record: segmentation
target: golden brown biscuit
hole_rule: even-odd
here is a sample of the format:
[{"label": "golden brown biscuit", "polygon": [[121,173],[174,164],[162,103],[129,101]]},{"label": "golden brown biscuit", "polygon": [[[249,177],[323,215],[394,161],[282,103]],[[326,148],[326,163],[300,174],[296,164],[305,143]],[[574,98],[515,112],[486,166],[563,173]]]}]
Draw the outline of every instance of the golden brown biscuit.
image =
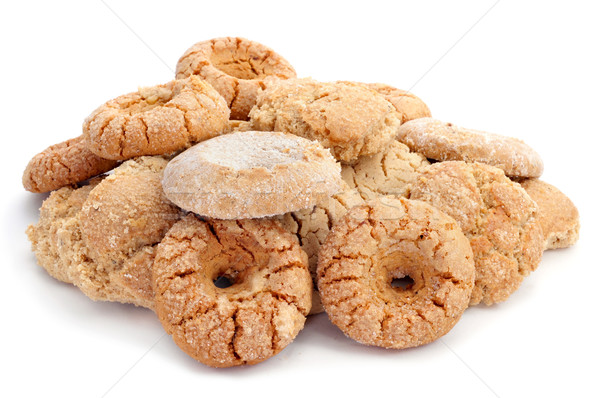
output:
[{"label": "golden brown biscuit", "polygon": [[367,83],[366,86],[378,92],[395,107],[400,116],[399,117],[402,123],[415,119],[426,117],[431,117],[431,113],[428,107],[421,99],[411,92],[403,90],[381,83]]},{"label": "golden brown biscuit", "polygon": [[187,79],[173,81],[157,86],[140,88],[137,92],[126,94],[109,101],[95,110],[84,122],[83,131],[88,148],[97,155],[109,159],[127,159],[144,155],[162,155],[185,149],[195,143],[219,135],[228,129],[229,110],[224,100],[214,88],[196,76]]},{"label": "golden brown biscuit", "polygon": [[395,108],[383,96],[359,83],[343,82],[324,83],[309,79],[290,79],[270,83],[266,89],[259,94],[256,105],[249,114],[254,129],[266,131],[281,131],[318,141],[325,147],[331,150],[336,159],[346,162],[353,162],[360,156],[368,156],[379,152],[386,148],[395,136],[400,123]]},{"label": "golden brown biscuit", "polygon": [[427,159],[421,154],[410,152],[407,146],[397,141],[392,141],[385,150],[374,155],[362,157],[355,163],[342,165],[342,177],[349,186],[357,189],[364,200],[374,199],[382,195],[388,195],[407,196],[408,187],[416,178],[419,173],[429,166]]},{"label": "golden brown biscuit", "polygon": [[488,305],[506,300],[520,285],[523,279],[538,267],[545,244],[541,227],[538,220],[538,207],[521,186],[509,180],[499,168],[479,163],[467,163],[460,161],[447,161],[433,164],[420,174],[410,191],[410,198],[427,202],[456,219],[465,235],[469,240],[475,257],[476,277],[470,305],[474,305],[483,302]]},{"label": "golden brown biscuit", "polygon": [[[311,305],[311,284],[306,255],[300,248],[294,236],[284,231],[276,221],[268,219],[252,220],[202,220],[190,214],[173,226],[159,245],[153,268],[153,279],[157,314],[163,326],[182,350],[204,364],[215,367],[227,367],[260,362],[276,354],[292,342],[303,326]],[[228,281],[224,286],[214,281]]]},{"label": "golden brown biscuit", "polygon": [[52,191],[68,185],[80,182],[108,171],[117,166],[118,162],[114,160],[105,159],[97,156],[86,147],[83,136],[80,136],[49,147],[32,158],[29,162],[22,176],[22,182],[25,189],[31,192],[40,193]]},{"label": "golden brown biscuit", "polygon": [[545,250],[569,247],[576,243],[578,239],[580,226],[578,210],[570,199],[557,188],[545,182],[535,179],[525,179],[520,182],[522,186],[539,207],[539,221],[541,225],[546,242]]},{"label": "golden brown biscuit", "polygon": [[185,78],[191,75],[197,75],[210,83],[223,97],[231,110],[231,119],[246,120],[250,110],[255,104],[258,91],[264,87],[264,81],[266,77],[285,79],[296,77],[296,73],[292,66],[282,57],[271,49],[259,43],[236,37],[223,37],[197,43],[188,49],[178,61],[176,71],[177,79]]},{"label": "golden brown biscuit", "polygon": [[300,210],[276,217],[281,223],[286,230],[296,235],[300,243],[301,247],[308,255],[308,266],[313,282],[313,288],[312,305],[310,314],[316,314],[324,311],[320,298],[316,289],[317,285],[316,272],[319,250],[333,226],[350,208],[364,202],[357,190],[349,187],[344,183],[341,191],[331,197],[320,200],[314,207]]},{"label": "golden brown biscuit", "polygon": [[469,304],[475,273],[471,248],[456,221],[428,204],[403,198],[382,197],[353,208],[335,225],[319,253],[318,276],[319,290],[323,304],[332,322],[351,338],[363,344],[392,348],[406,348],[426,344],[444,335],[455,325]]},{"label": "golden brown biscuit", "polygon": [[431,118],[421,118],[404,123],[398,130],[398,140],[404,143],[412,150],[423,154],[428,158],[440,161],[457,160],[485,163],[502,169],[508,176],[519,177],[539,177],[543,171],[543,162],[540,156],[530,147],[518,139],[460,127]]},{"label": "golden brown biscuit", "polygon": [[341,189],[340,167],[330,153],[319,144],[294,135],[275,132],[264,132],[249,131],[228,134],[202,142],[180,154],[170,161],[164,172],[163,189],[170,200],[182,208],[200,215],[220,219],[235,219],[271,216],[314,206],[320,200],[331,196]]}]

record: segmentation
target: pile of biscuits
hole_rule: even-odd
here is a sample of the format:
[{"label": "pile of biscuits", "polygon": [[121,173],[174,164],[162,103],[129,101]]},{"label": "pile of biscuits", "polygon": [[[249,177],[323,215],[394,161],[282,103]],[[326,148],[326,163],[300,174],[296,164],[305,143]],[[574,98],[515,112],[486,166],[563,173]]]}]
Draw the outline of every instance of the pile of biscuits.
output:
[{"label": "pile of biscuits", "polygon": [[451,330],[467,307],[481,303],[489,305],[505,301],[540,263],[543,251],[572,245],[578,240],[579,216],[574,204],[555,187],[538,179],[544,170],[541,157],[521,140],[460,127],[434,119],[425,103],[411,93],[387,85],[340,81],[326,83],[297,77],[292,65],[268,47],[242,38],[219,38],[197,43],[180,57],[174,81],[117,97],[100,106],[84,120],[82,135],[52,146],[32,158],[23,175],[23,187],[32,192],[51,192],[41,207],[39,222],[26,230],[38,262],[54,278],[75,285],[91,299],[135,304],[153,310],[180,348],[205,365],[223,367],[258,363],[276,354],[292,342],[303,327],[308,315],[326,311],[331,321],[349,337],[363,344],[392,348],[416,347],[433,341]]}]

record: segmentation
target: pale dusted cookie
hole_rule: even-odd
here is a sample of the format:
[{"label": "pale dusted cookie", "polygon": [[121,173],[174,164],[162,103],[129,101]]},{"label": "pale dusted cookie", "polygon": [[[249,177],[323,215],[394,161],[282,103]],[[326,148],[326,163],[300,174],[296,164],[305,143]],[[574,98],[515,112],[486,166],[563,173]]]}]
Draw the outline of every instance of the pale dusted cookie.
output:
[{"label": "pale dusted cookie", "polygon": [[545,246],[545,250],[569,247],[576,243],[579,237],[579,232],[580,226],[578,210],[570,199],[557,188],[552,185],[537,179],[527,179],[520,182],[522,186],[539,207],[539,221],[541,225],[546,242]]},{"label": "pale dusted cookie", "polygon": [[475,265],[477,273],[470,305],[475,305],[482,302],[488,305],[506,300],[520,285],[523,279],[539,266],[545,242],[538,218],[538,208],[536,204],[519,184],[509,180],[499,168],[479,163],[467,163],[460,161],[447,161],[433,164],[419,175],[410,192],[410,198],[427,202],[456,219],[471,244],[475,258]]},{"label": "pale dusted cookie", "polygon": [[543,171],[543,162],[539,154],[519,139],[461,127],[430,118],[421,118],[404,123],[398,130],[398,140],[404,143],[412,150],[423,154],[428,158],[440,161],[457,160],[485,163],[502,169],[507,176],[518,177],[539,177]]},{"label": "pale dusted cookie", "polygon": [[185,149],[195,143],[221,134],[228,129],[229,110],[224,100],[213,87],[196,76],[186,79],[173,81],[157,86],[140,88],[137,92],[126,94],[109,101],[95,110],[84,122],[83,129],[87,147],[98,156],[109,159],[127,159],[144,155],[162,155]]},{"label": "pale dusted cookie", "polygon": [[[200,362],[213,367],[227,367],[260,362],[276,354],[292,342],[303,326],[311,305],[311,281],[307,266],[306,254],[301,250],[295,237],[283,230],[275,220],[268,219],[252,220],[202,220],[191,214],[174,225],[159,245],[153,268],[153,279],[157,314],[163,326],[182,350]],[[228,284],[219,284],[225,280]]]},{"label": "pale dusted cookie", "polygon": [[313,207],[289,213],[276,217],[281,223],[284,228],[298,237],[301,247],[308,254],[308,265],[313,281],[313,290],[312,305],[310,314],[316,314],[324,311],[317,291],[316,272],[319,250],[333,226],[350,208],[364,202],[357,190],[349,187],[344,183],[341,191],[331,197],[325,198],[321,200]]},{"label": "pale dusted cookie", "polygon": [[386,148],[395,136],[400,123],[396,109],[383,96],[359,83],[343,82],[326,83],[308,79],[290,79],[270,83],[258,96],[256,105],[249,114],[254,129],[268,131],[283,131],[321,142],[323,146],[331,150],[336,159],[347,162],[355,161],[359,156],[368,156],[379,152]]},{"label": "pale dusted cookie", "polygon": [[264,81],[266,77],[285,79],[296,77],[296,73],[292,66],[282,57],[271,49],[259,43],[236,37],[223,37],[197,43],[188,49],[178,61],[175,74],[178,79],[185,78],[191,75],[197,75],[207,81],[223,96],[231,110],[231,119],[246,120],[250,110],[255,103],[257,94],[261,88],[264,88]]},{"label": "pale dusted cookie", "polygon": [[342,165],[342,177],[349,186],[357,189],[364,200],[374,199],[382,195],[389,195],[406,196],[409,184],[415,181],[417,175],[430,165],[423,155],[411,152],[407,146],[397,141],[393,141],[384,151],[370,156],[362,157],[355,163]]},{"label": "pale dusted cookie", "polygon": [[323,305],[332,322],[351,338],[363,344],[399,349],[427,344],[446,334],[456,323],[469,304],[475,273],[471,248],[455,220],[426,203],[387,196],[352,208],[332,229],[319,253],[318,284]]},{"label": "pale dusted cookie", "polygon": [[331,196],[341,189],[340,166],[326,149],[319,144],[294,135],[275,132],[263,132],[249,131],[228,134],[202,142],[180,154],[170,161],[164,172],[163,187],[168,198],[183,209],[205,216],[222,219],[254,218],[277,215],[313,206],[320,200]]},{"label": "pale dusted cookie", "polygon": [[409,91],[402,90],[382,83],[367,83],[366,86],[378,92],[395,107],[400,116],[399,117],[402,123],[415,119],[427,117],[431,117],[431,112],[425,103],[418,97]]},{"label": "pale dusted cookie", "polygon": [[80,136],[49,147],[32,158],[29,162],[22,176],[22,182],[25,189],[31,192],[39,193],[52,191],[68,185],[83,181],[113,169],[119,163],[114,160],[105,159],[97,156],[86,147],[83,136]]}]

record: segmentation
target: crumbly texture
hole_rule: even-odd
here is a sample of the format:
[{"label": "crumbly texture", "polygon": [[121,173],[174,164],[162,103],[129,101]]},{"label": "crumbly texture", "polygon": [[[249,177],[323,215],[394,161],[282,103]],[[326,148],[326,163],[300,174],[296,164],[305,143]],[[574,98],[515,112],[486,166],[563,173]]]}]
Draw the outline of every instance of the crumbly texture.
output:
[{"label": "crumbly texture", "polygon": [[539,221],[541,225],[546,242],[545,247],[546,250],[552,249],[565,248],[571,246],[577,242],[579,235],[580,223],[578,210],[571,200],[562,192],[554,186],[538,179],[525,179],[520,182],[522,186],[539,207]]},{"label": "crumbly texture", "polygon": [[83,129],[87,147],[98,156],[109,159],[127,159],[144,155],[161,155],[184,149],[197,142],[222,134],[228,129],[229,110],[224,100],[212,86],[195,75],[187,79],[172,81],[162,85],[141,88],[136,92],[123,95],[107,102],[85,119]]},{"label": "crumbly texture", "polygon": [[249,121],[235,120],[230,120],[229,122],[228,129],[228,133],[235,132],[253,131],[252,130],[252,126],[250,122]]},{"label": "crumbly texture", "polygon": [[447,161],[433,164],[419,176],[410,191],[410,198],[427,202],[456,219],[471,244],[475,258],[475,265],[477,273],[470,305],[475,305],[482,302],[488,305],[506,300],[520,285],[524,278],[537,268],[544,250],[545,242],[538,218],[538,207],[521,186],[507,178],[501,170],[495,167],[479,163],[467,163],[460,161]]},{"label": "crumbly texture", "polygon": [[228,134],[200,143],[182,153],[170,161],[164,172],[163,187],[168,198],[182,208],[200,215],[221,219],[232,219],[253,218],[277,215],[313,206],[320,200],[331,196],[341,189],[340,166],[326,149],[319,144],[294,135],[275,132],[263,132],[249,131]]},{"label": "crumbly texture", "polygon": [[404,143],[412,150],[423,154],[428,158],[440,161],[453,160],[460,160],[468,162],[478,162],[488,164],[502,169],[508,176],[517,177],[539,177],[543,171],[543,162],[539,154],[519,139],[493,134],[487,132],[460,127],[431,118],[422,118],[407,122],[398,129],[398,140]]},{"label": "crumbly texture", "polygon": [[431,113],[427,105],[418,97],[409,91],[402,90],[386,84],[380,83],[367,83],[366,86],[382,95],[394,106],[398,113],[402,123],[415,119],[427,117],[431,117]]},{"label": "crumbly texture", "polygon": [[343,82],[322,83],[309,78],[283,80],[269,84],[258,96],[256,106],[249,112],[253,129],[268,131],[281,131],[294,134],[313,140],[318,140],[325,147],[331,150],[336,159],[347,162],[355,161],[359,156],[368,156],[382,151],[395,137],[400,122],[395,108],[383,96],[359,83]]},{"label": "crumbly texture", "polygon": [[[271,219],[249,220],[202,220],[190,214],[173,226],[159,245],[153,268],[153,282],[156,304],[156,312],[163,326],[182,350],[204,364],[215,367],[227,367],[260,362],[276,354],[292,342],[303,326],[311,305],[311,281],[307,266],[307,258],[293,235],[284,231],[276,221]],[[218,288],[213,282],[218,278],[226,278],[232,285]]]},{"label": "crumbly texture", "polygon": [[256,102],[256,98],[260,89],[264,88],[264,82],[267,77],[285,79],[296,77],[296,73],[292,66],[280,55],[262,44],[238,37],[223,37],[197,43],[188,49],[178,61],[176,69],[176,77],[180,79],[193,75],[197,75],[210,83],[223,97],[231,110],[231,119],[246,120],[249,112]]},{"label": "crumbly texture", "polygon": [[429,166],[429,162],[423,155],[411,152],[407,146],[397,141],[393,141],[384,151],[371,156],[361,157],[355,164],[342,164],[342,177],[349,186],[358,190],[363,199],[370,200],[382,195],[389,195],[406,196],[409,184],[413,183],[419,173]]},{"label": "crumbly texture", "polygon": [[341,192],[332,196],[321,200],[314,206],[310,208],[288,213],[277,217],[286,230],[297,236],[301,246],[308,256],[308,265],[313,281],[313,290],[312,305],[310,314],[316,314],[324,311],[317,289],[317,283],[316,272],[319,250],[333,226],[350,208],[364,202],[356,189],[352,189],[344,183]]},{"label": "crumbly texture", "polygon": [[31,192],[38,193],[47,192],[80,182],[108,171],[117,166],[117,161],[102,158],[96,155],[86,147],[84,137],[80,136],[49,147],[32,158],[27,165],[22,177],[22,182],[25,189]]},{"label": "crumbly texture", "polygon": [[[382,197],[351,209],[333,228],[319,254],[318,283],[323,304],[332,322],[351,338],[363,344],[392,348],[405,348],[419,346],[431,342],[447,333],[457,322],[468,305],[475,276],[472,252],[469,243],[454,220],[428,204],[403,198]],[[410,277],[407,286],[395,286],[394,281]]]}]

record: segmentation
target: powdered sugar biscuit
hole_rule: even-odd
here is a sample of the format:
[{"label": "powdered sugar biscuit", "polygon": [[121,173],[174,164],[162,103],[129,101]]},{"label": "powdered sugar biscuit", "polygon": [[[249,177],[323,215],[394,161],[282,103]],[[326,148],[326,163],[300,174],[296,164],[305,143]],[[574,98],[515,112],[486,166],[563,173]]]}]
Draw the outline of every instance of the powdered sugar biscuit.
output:
[{"label": "powdered sugar biscuit", "polygon": [[411,150],[421,153],[427,157],[438,161],[455,160],[461,160],[469,162],[480,162],[500,168],[509,176],[520,177],[539,177],[543,171],[543,162],[540,156],[530,147],[518,139],[460,127],[431,118],[422,118],[407,122],[398,129],[398,140],[406,144]]},{"label": "powdered sugar biscuit", "polygon": [[281,79],[286,79],[296,77],[296,73],[292,66],[282,57],[271,49],[259,43],[238,37],[223,37],[197,43],[186,51],[177,63],[176,75],[178,79],[185,78],[191,75],[197,75],[211,84],[223,97],[231,110],[231,119],[246,120],[250,110],[255,103],[257,94],[264,85],[265,78],[269,77]]}]

